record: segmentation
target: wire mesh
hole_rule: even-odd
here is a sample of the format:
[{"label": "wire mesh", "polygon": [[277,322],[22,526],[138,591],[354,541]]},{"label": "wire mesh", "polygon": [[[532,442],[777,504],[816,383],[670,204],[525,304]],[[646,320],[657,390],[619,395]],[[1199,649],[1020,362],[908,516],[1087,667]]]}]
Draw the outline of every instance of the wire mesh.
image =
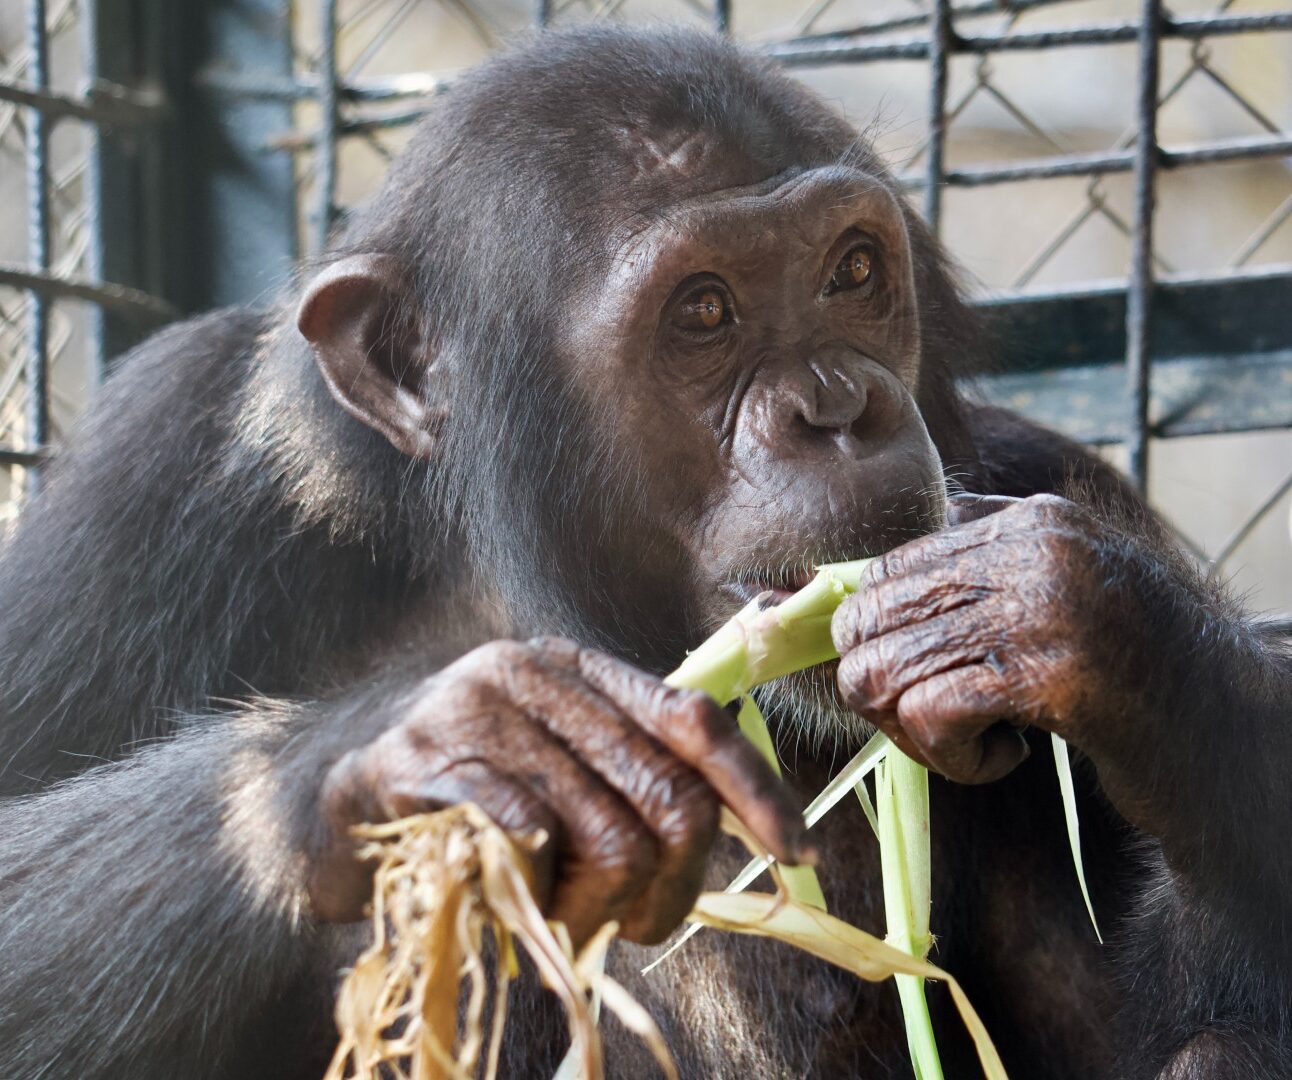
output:
[{"label": "wire mesh", "polygon": [[[1044,201],[1055,213],[1022,215],[997,246],[1028,250],[992,283],[1003,294],[1062,293],[1072,265],[1098,246],[1123,260],[1119,286],[1126,292],[1126,465],[1138,485],[1147,486],[1154,427],[1150,403],[1155,288],[1178,279],[1222,283],[1256,270],[1292,276],[1292,152],[1287,99],[1254,94],[1246,73],[1225,60],[1230,44],[1268,37],[1285,50],[1292,9],[1251,0],[1142,0],[1102,5],[1095,0],[814,0],[798,4],[713,0],[297,0],[292,10],[293,76],[201,70],[196,81],[215,102],[252,99],[293,102],[296,123],[266,140],[265,153],[292,155],[296,162],[296,203],[307,254],[320,249],[348,205],[362,197],[421,115],[452,85],[453,75],[530,26],[561,26],[592,19],[667,19],[734,33],[828,91],[869,80],[874,70],[927,80],[920,136],[901,129],[886,146],[902,183],[920,195],[925,216],[957,253],[975,192],[1030,192],[1018,199]],[[104,282],[92,253],[100,242],[93,186],[85,183],[93,142],[153,121],[156,103],[140,87],[72,93],[50,85],[41,50],[71,42],[94,22],[95,0],[0,0],[0,12],[23,6],[29,19],[20,41],[0,35],[0,158],[22,162],[27,179],[19,201],[31,242],[23,257],[0,245],[0,503],[14,513],[17,480],[35,486],[36,464],[84,396],[63,373],[79,353],[92,358],[103,349],[83,305],[165,317],[171,309],[143,293]],[[1117,137],[1102,145],[1085,130],[1055,120],[1056,109],[1034,77],[1018,76],[1025,58],[1052,57],[1060,68],[1082,51],[1134,53],[1134,105]],[[1278,196],[1251,221],[1242,220],[1221,256],[1200,268],[1160,219],[1178,213],[1180,178],[1225,168],[1268,169]],[[1223,569],[1257,528],[1287,504],[1292,478],[1253,496],[1214,549]],[[1014,131],[1010,144],[989,154],[967,130],[983,110],[994,110]],[[1231,110],[1238,123],[1198,136],[1176,116],[1196,117],[1199,93]],[[67,50],[64,66],[87,68],[84,45]],[[56,129],[80,128],[82,137],[59,143]],[[1289,79],[1292,68],[1285,57],[1273,66]]]}]

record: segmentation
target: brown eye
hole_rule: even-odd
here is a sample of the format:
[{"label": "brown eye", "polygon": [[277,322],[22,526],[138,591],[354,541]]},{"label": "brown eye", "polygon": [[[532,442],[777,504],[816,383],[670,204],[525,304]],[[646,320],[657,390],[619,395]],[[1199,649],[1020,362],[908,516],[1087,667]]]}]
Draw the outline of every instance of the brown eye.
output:
[{"label": "brown eye", "polygon": [[685,329],[696,331],[711,331],[716,329],[728,318],[728,306],[722,294],[714,289],[705,289],[687,298],[681,306],[678,319],[680,325]]},{"label": "brown eye", "polygon": [[861,288],[870,281],[874,268],[874,255],[871,247],[859,245],[849,250],[839,262],[831,279],[829,291],[834,292]]}]

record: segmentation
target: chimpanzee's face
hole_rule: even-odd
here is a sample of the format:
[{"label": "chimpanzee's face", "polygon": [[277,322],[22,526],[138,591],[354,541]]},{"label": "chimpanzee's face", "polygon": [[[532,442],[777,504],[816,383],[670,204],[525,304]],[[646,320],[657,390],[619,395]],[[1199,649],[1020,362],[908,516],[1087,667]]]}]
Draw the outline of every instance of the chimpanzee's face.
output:
[{"label": "chimpanzee's face", "polygon": [[881,181],[855,170],[834,166],[792,171],[761,182],[724,187],[673,202],[643,225],[639,217],[615,239],[600,293],[563,345],[577,379],[596,400],[614,402],[614,441],[640,460],[649,514],[690,557],[691,566],[679,569],[703,615],[716,620],[759,590],[801,585],[814,562],[878,552],[930,529],[942,516],[945,496],[940,462],[916,404],[920,348],[910,249],[899,205]]}]

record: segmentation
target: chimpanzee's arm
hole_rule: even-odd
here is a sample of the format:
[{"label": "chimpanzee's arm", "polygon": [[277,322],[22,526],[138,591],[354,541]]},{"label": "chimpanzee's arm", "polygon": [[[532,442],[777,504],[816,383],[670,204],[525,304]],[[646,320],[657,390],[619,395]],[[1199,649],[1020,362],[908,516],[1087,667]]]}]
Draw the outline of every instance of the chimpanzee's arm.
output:
[{"label": "chimpanzee's arm", "polygon": [[[265,705],[201,727],[37,795],[0,803],[0,964],[0,1076],[302,1076],[299,1046],[328,1049],[328,992],[341,965],[314,919],[357,920],[370,893],[370,873],[355,860],[351,827],[470,800],[509,831],[550,838],[532,857],[538,900],[580,943],[611,919],[631,941],[662,942],[693,906],[725,801],[777,858],[794,863],[810,856],[799,806],[715,701],[702,694],[666,688],[658,678],[570,642],[551,639],[481,645],[434,674],[395,672],[333,704]],[[290,1063],[274,1057],[279,1046],[294,1054]]]},{"label": "chimpanzee's arm", "polygon": [[[1167,532],[1120,477],[1085,449],[1003,410],[982,408],[971,415],[975,441],[985,460],[977,480],[984,491],[1018,497],[1060,491],[1092,506],[1093,517],[1057,503],[1017,506],[1018,531],[1001,522],[974,527],[1000,536],[979,550],[985,562],[981,573],[958,557],[953,574],[971,581],[1006,580],[1014,615],[998,612],[982,625],[1015,631],[993,637],[987,659],[1010,682],[1003,701],[994,701],[991,679],[962,702],[968,722],[984,710],[1058,729],[1095,762],[1102,787],[1122,814],[1146,832],[1152,847],[1135,855],[1126,883],[1139,894],[1139,912],[1114,932],[1127,992],[1117,1076],[1133,1080],[1272,1080],[1292,1075],[1292,860],[1285,857],[1292,824],[1292,652],[1175,552]],[[945,685],[925,697],[950,716],[956,710]],[[1012,668],[1008,659],[1016,644],[1024,665]],[[943,628],[942,641],[959,636]],[[971,604],[960,613],[975,620]]]},{"label": "chimpanzee's arm", "polygon": [[[96,769],[41,794],[0,803],[0,1075],[7,1077],[299,1076],[301,1047],[317,1047],[322,1059],[312,1073],[320,1076],[328,1051],[329,989],[339,962],[326,967],[326,938],[341,932],[312,923],[305,913],[303,850],[320,779],[331,760],[373,736],[374,718],[390,712],[375,690],[332,708],[267,704],[234,718],[212,720],[122,762]],[[264,1054],[256,1071],[239,1054]],[[313,1038],[301,1038],[305,1024],[320,1025]],[[275,1057],[284,1047],[294,1056],[290,1063]]]},{"label": "chimpanzee's arm", "polygon": [[1103,631],[1114,647],[1101,651],[1109,664],[1096,675],[1106,688],[1105,705],[1116,708],[1112,693],[1120,675],[1143,689],[1137,712],[1114,723],[1084,724],[1084,742],[1100,765],[1100,781],[1125,815],[1160,841],[1176,884],[1190,893],[1190,902],[1214,906],[1219,923],[1229,922],[1265,949],[1282,947],[1292,957],[1292,861],[1272,857],[1292,830],[1292,694],[1292,661],[1287,646],[1248,619],[1221,589],[1208,586],[1170,546],[1170,536],[1121,476],[1083,447],[1004,409],[980,407],[970,412],[974,440],[983,459],[978,481],[985,493],[1021,497],[1054,492],[1092,503],[1096,517],[1110,519],[1115,528],[1100,538],[1108,575],[1102,584],[1105,596],[1122,586],[1126,617]]},{"label": "chimpanzee's arm", "polygon": [[1292,861],[1286,857],[1292,828],[1292,660],[1287,645],[1235,614],[1204,604],[1179,609],[1183,632],[1164,637],[1161,667],[1150,675],[1158,707],[1142,726],[1124,730],[1120,746],[1101,755],[1100,781],[1124,810],[1156,838],[1161,850],[1141,888],[1140,909],[1129,925],[1123,968],[1128,989],[1121,1042],[1126,1056],[1118,1074],[1132,1080],[1158,1076],[1157,1064],[1171,1062],[1160,1074],[1165,1080],[1277,1080],[1292,1075],[1292,1047],[1285,1034],[1292,1026]]}]

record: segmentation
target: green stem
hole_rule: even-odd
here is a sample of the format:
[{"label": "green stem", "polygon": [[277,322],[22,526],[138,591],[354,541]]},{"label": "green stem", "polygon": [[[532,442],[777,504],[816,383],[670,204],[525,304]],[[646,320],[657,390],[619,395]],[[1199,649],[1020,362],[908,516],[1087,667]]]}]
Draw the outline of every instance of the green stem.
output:
[{"label": "green stem", "polygon": [[[758,601],[751,602],[692,653],[665,681],[671,686],[705,691],[725,706],[759,684],[837,658],[830,633],[831,616],[845,597],[857,590],[867,559],[821,567],[813,581],[777,606],[762,610]],[[928,772],[900,753],[889,753],[878,774],[877,799],[888,941],[923,960],[930,949],[930,871]],[[943,1076],[922,980],[902,975],[897,980],[912,1061],[918,1080],[942,1080]],[[771,743],[765,729],[746,713],[741,725],[766,752]]]},{"label": "green stem", "polygon": [[[745,695],[737,719],[741,732],[759,751],[779,778],[782,774],[781,765],[764,718],[753,696]],[[787,891],[792,899],[824,911],[828,908],[815,869],[810,866],[781,866],[780,872]]]},{"label": "green stem", "polygon": [[[930,918],[931,908],[931,862],[927,770],[900,753],[890,753],[877,771],[876,795],[888,943],[923,960],[931,948]],[[928,1008],[923,980],[910,976],[895,976],[916,1080],[942,1080],[943,1074]]]}]

